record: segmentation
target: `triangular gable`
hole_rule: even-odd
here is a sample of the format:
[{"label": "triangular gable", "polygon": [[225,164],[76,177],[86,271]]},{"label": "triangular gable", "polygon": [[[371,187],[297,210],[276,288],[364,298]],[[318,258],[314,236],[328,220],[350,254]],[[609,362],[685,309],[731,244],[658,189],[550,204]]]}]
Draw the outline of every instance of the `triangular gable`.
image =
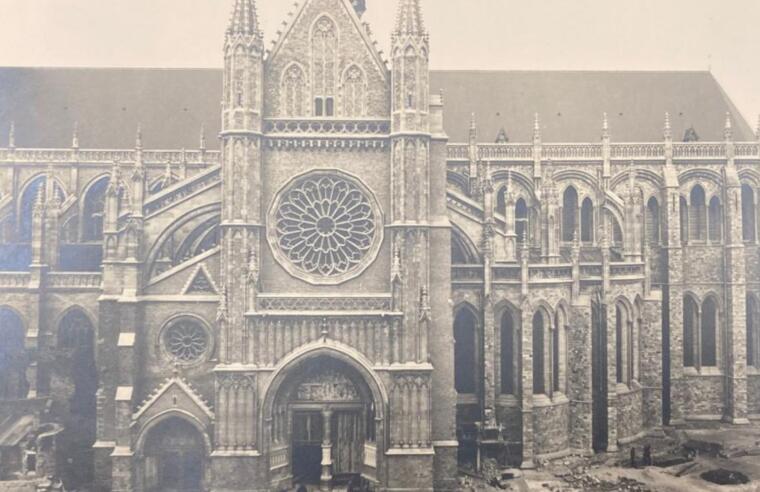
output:
[{"label": "triangular gable", "polygon": [[204,262],[198,265],[186,284],[182,292],[183,295],[218,295],[219,291]]},{"label": "triangular gable", "polygon": [[143,403],[133,416],[133,421],[148,420],[153,416],[174,409],[179,409],[191,413],[203,423],[209,423],[214,419],[214,414],[210,407],[191,385],[181,378],[175,375],[165,381],[163,385],[151,394]]},{"label": "triangular gable", "polygon": [[[380,53],[376,48],[375,43],[370,37],[349,0],[334,0],[341,4],[354,25],[356,31],[359,33],[379,72],[385,80],[389,80],[389,71]],[[312,0],[306,0],[297,7],[297,11],[288,14],[289,20],[274,45],[268,52],[266,57],[266,61],[274,59],[278,54],[294,27],[301,18],[306,9],[312,2]]]}]

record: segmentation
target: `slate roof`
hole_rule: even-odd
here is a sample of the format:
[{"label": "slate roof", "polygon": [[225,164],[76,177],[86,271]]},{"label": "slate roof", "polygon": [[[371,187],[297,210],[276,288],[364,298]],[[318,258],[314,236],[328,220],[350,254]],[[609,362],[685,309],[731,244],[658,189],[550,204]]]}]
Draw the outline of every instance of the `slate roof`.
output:
[{"label": "slate roof", "polygon": [[[531,142],[534,113],[541,114],[544,142],[597,142],[600,138],[603,112],[608,112],[612,142],[661,141],[665,111],[670,112],[675,137],[679,139],[692,124],[703,141],[722,141],[726,112],[732,113],[736,141],[755,140],[752,130],[710,72],[588,72],[524,71],[432,71],[431,76],[431,93],[444,92],[444,125],[451,142],[467,142],[471,114],[476,113],[479,142],[494,142],[502,126],[512,142]],[[208,149],[218,148],[217,135],[220,129],[221,69],[0,68],[0,147],[7,147],[9,122],[16,121],[16,147],[66,148],[70,146],[75,122],[79,123],[80,146],[84,148],[133,148],[138,122],[142,125],[144,147],[156,149],[198,148],[201,127],[205,125]]]}]

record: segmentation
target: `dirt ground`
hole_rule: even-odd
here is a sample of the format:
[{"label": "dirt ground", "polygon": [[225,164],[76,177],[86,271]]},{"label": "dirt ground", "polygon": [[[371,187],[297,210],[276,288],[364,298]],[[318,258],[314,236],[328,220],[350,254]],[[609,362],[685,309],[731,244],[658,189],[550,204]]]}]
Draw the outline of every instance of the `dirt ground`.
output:
[{"label": "dirt ground", "polygon": [[[577,491],[600,492],[628,491],[633,492],[723,492],[746,491],[760,492],[760,422],[747,426],[732,426],[714,424],[667,429],[661,436],[648,437],[618,451],[592,457],[570,456],[538,464],[537,469],[518,472],[519,478],[501,481],[500,486],[490,485],[480,478],[467,474],[460,475],[460,485],[462,491],[491,491],[504,490],[525,492],[532,491],[565,492]],[[705,480],[701,475],[720,470],[724,477],[732,479],[743,475],[749,481],[745,484],[719,485]],[[642,460],[643,450],[645,445],[651,445],[653,466],[643,466]],[[636,449],[636,467],[631,466],[631,446]]]}]

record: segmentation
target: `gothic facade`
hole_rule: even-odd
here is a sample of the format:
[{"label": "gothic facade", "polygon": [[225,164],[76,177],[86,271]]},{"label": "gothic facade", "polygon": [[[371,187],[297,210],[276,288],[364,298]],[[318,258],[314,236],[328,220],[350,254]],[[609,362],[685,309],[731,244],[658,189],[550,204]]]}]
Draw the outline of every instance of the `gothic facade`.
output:
[{"label": "gothic facade", "polygon": [[[98,491],[282,491],[301,481],[328,487],[358,480],[377,490],[455,490],[456,464],[486,456],[527,469],[539,460],[575,453],[609,452],[669,425],[693,421],[726,421],[740,426],[760,416],[760,142],[709,74],[487,73],[430,71],[430,44],[418,0],[400,0],[387,61],[363,21],[364,1],[306,0],[292,11],[271,48],[265,48],[253,0],[236,0],[224,42],[224,73],[0,69],[0,122],[11,128],[0,156],[0,431],[22,423],[58,424],[56,473],[69,484],[93,483]],[[196,150],[187,150],[186,135],[217,129],[219,93],[222,97],[218,143],[202,134]],[[143,121],[132,146],[121,145],[131,117]],[[72,129],[66,145],[55,139],[63,127]],[[31,443],[25,455],[43,452]]]}]

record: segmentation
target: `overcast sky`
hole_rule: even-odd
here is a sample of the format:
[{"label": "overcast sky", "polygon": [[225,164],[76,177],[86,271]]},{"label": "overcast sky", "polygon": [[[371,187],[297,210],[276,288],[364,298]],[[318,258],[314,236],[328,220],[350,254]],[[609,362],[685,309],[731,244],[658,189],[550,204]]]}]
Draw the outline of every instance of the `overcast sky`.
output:
[{"label": "overcast sky", "polygon": [[[577,70],[711,70],[754,128],[760,108],[760,0],[422,0],[424,17],[431,36],[431,67],[440,69]],[[233,0],[0,0],[0,66],[82,66],[221,67],[221,44]],[[397,0],[367,0],[368,11],[365,15],[381,48],[387,52]],[[293,6],[292,0],[257,0],[266,40],[271,40]]]}]

